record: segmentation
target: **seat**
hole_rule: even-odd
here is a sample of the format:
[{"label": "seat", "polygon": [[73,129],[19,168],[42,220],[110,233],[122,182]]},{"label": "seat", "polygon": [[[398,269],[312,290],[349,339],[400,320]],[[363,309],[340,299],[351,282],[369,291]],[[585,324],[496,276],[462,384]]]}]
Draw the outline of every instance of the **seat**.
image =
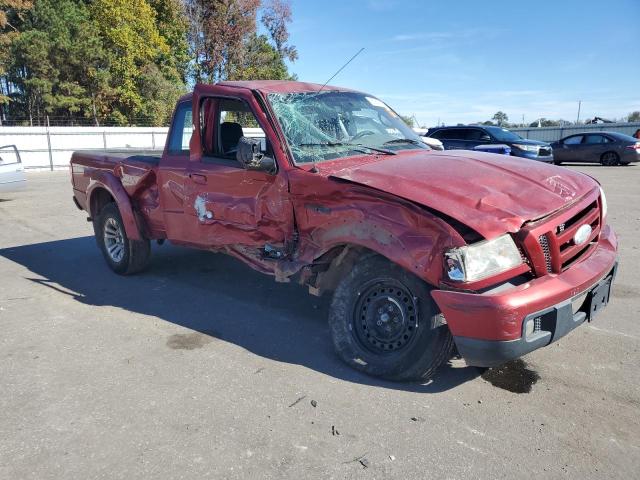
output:
[{"label": "seat", "polygon": [[240,124],[233,122],[223,122],[220,127],[220,131],[221,145],[224,155],[234,154],[236,151],[238,143],[243,134],[243,130]]}]

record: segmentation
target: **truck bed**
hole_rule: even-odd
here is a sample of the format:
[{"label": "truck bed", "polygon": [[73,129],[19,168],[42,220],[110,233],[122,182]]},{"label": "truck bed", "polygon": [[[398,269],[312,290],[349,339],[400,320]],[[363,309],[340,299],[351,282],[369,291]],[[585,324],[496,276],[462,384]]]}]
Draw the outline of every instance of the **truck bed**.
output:
[{"label": "truck bed", "polygon": [[106,177],[110,177],[125,190],[127,195],[133,198],[151,186],[155,187],[156,171],[162,156],[162,152],[155,150],[141,150],[122,149],[118,150],[101,150],[79,151],[74,152],[71,159],[72,178],[75,197],[82,208],[88,210],[87,199],[87,191],[94,180],[104,184],[110,184]]},{"label": "truck bed", "polygon": [[101,160],[103,161],[107,159],[125,163],[134,162],[146,163],[152,165],[158,165],[162,156],[162,151],[152,150],[112,149],[114,150],[88,150],[84,151],[82,150],[74,152],[72,159],[72,164],[75,158],[82,159],[90,159]]}]

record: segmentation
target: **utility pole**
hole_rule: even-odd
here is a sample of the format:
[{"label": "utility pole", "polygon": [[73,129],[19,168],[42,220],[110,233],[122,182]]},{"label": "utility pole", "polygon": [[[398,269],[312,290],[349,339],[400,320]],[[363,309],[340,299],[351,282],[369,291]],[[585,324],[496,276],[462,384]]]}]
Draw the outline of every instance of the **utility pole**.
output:
[{"label": "utility pole", "polygon": [[522,127],[526,126],[525,125],[525,116],[526,115],[522,114]]},{"label": "utility pole", "polygon": [[576,124],[579,124],[580,117],[581,105],[581,100],[579,100],[578,105],[578,110]]}]

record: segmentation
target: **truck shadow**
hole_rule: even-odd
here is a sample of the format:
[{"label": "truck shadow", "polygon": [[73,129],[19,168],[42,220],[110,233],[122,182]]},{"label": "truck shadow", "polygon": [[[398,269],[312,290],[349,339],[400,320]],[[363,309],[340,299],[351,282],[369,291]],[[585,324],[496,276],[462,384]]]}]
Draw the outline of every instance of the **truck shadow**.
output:
[{"label": "truck shadow", "polygon": [[1,249],[0,255],[27,268],[34,276],[26,276],[29,280],[67,295],[86,305],[110,306],[162,319],[208,336],[174,335],[167,339],[167,348],[201,348],[213,337],[235,344],[257,355],[280,362],[298,364],[336,378],[351,382],[400,390],[428,393],[445,391],[480,376],[476,368],[467,367],[457,368],[450,363],[442,367],[427,384],[385,382],[356,372],[342,363],[334,352],[326,320],[330,298],[318,298],[308,295],[305,288],[296,284],[277,284],[271,278],[254,271],[239,261],[225,255],[171,246],[154,247],[151,265],[145,272],[131,277],[119,277],[110,271],[103,260],[92,237],[83,237]]}]

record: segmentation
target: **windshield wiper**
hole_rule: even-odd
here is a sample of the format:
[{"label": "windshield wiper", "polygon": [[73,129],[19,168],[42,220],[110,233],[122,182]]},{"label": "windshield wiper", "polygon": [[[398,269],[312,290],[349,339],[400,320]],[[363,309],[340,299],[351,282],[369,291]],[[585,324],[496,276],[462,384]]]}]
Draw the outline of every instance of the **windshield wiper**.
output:
[{"label": "windshield wiper", "polygon": [[384,145],[388,145],[402,143],[408,143],[421,146],[425,144],[424,143],[420,141],[412,139],[404,138],[399,138],[391,140],[384,142],[383,146]]},{"label": "windshield wiper", "polygon": [[[358,144],[339,142],[326,142],[324,143],[308,143],[298,144],[295,146],[302,147],[324,146],[335,147],[339,147],[343,146],[348,147],[357,147],[357,149],[366,149],[382,153],[389,155],[396,155],[397,153],[393,151],[386,149],[372,147],[362,144]],[[366,151],[362,153],[367,153]]]}]

